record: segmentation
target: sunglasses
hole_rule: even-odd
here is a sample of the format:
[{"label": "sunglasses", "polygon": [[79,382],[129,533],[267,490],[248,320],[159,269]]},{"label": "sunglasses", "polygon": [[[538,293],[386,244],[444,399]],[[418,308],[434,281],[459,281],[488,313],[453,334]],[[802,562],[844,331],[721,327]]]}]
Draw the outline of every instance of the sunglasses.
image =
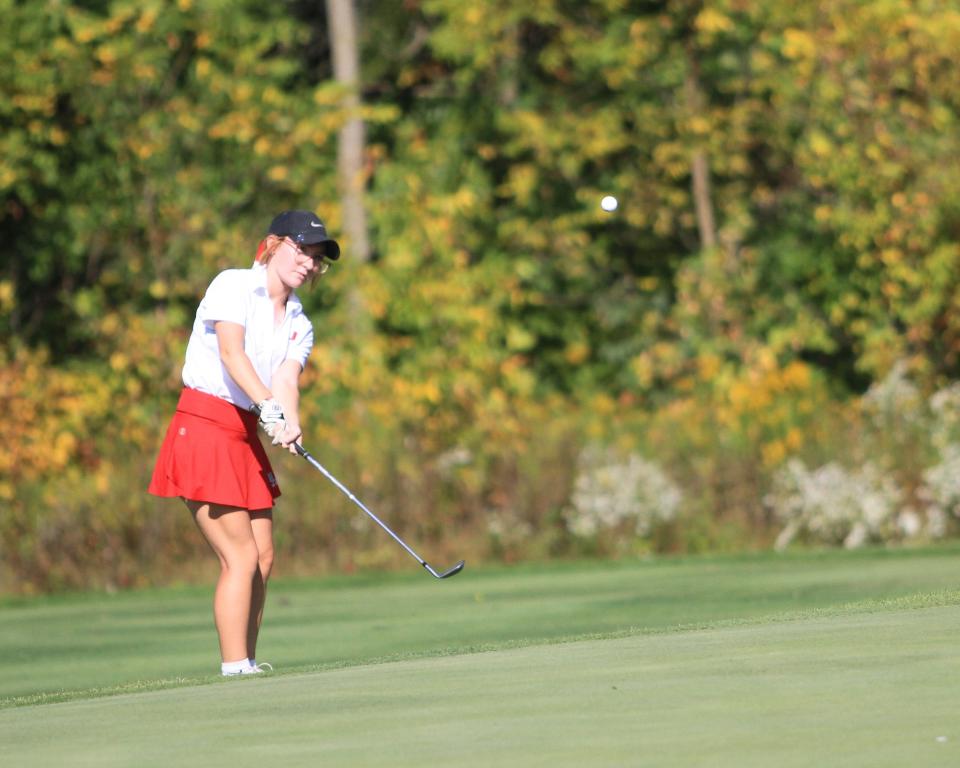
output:
[{"label": "sunglasses", "polygon": [[309,260],[313,263],[314,270],[321,275],[327,272],[330,267],[330,263],[324,259],[324,254],[312,255],[303,250],[301,246],[289,237],[283,239],[284,241],[293,246],[299,256]]}]

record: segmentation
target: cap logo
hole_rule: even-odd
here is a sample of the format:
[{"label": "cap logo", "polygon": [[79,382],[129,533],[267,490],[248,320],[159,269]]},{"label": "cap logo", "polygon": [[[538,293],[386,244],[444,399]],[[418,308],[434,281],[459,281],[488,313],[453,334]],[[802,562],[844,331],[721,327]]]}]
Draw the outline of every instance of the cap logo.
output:
[{"label": "cap logo", "polygon": [[313,222],[309,222],[311,227],[322,228],[323,225],[318,223]]}]

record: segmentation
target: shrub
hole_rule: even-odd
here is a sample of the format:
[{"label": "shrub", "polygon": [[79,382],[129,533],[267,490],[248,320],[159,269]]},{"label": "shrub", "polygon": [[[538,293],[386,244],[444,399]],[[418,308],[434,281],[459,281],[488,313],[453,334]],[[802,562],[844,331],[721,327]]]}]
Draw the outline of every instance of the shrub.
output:
[{"label": "shrub", "polygon": [[811,471],[799,460],[791,460],[775,475],[772,490],[764,500],[784,527],[775,541],[776,549],[783,549],[798,537],[808,541],[854,548],[870,542],[879,542],[906,535],[917,529],[911,517],[916,514],[903,509],[904,493],[888,475],[882,473],[871,463],[849,471],[834,461]]},{"label": "shrub", "polygon": [[636,537],[647,538],[659,527],[676,519],[683,500],[683,494],[677,486],[657,464],[632,453],[621,459],[614,450],[593,445],[584,449],[580,455],[566,519],[569,529],[575,536],[586,539],[599,538],[612,535],[615,549],[630,548]]}]

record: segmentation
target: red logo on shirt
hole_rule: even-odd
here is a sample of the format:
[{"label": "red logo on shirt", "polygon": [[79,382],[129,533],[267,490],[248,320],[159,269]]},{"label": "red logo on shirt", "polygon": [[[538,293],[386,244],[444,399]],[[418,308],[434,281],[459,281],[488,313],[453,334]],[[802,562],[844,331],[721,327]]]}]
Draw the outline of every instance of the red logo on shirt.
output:
[{"label": "red logo on shirt", "polygon": [[297,331],[293,331],[292,335],[290,336],[290,340],[295,340],[297,336]]}]

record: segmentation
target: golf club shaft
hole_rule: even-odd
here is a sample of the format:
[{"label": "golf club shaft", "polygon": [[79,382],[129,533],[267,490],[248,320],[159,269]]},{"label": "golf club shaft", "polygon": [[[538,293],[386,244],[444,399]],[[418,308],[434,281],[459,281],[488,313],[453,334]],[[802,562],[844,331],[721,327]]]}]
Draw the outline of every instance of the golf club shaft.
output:
[{"label": "golf club shaft", "polygon": [[[323,474],[333,484],[385,531],[415,559],[433,576],[438,579],[444,579],[454,576],[463,570],[465,564],[462,560],[446,571],[441,573],[435,570],[381,520],[372,512],[345,486],[341,483],[298,442],[293,444],[297,453]],[[260,409],[257,404],[252,404],[249,409],[259,417]]]},{"label": "golf club shaft", "polygon": [[386,532],[426,569],[436,576],[438,575],[433,570],[419,555],[396,534],[376,515],[363,504],[351,491],[338,480],[300,444],[296,442],[295,446],[297,453],[305,459],[321,473]]}]

